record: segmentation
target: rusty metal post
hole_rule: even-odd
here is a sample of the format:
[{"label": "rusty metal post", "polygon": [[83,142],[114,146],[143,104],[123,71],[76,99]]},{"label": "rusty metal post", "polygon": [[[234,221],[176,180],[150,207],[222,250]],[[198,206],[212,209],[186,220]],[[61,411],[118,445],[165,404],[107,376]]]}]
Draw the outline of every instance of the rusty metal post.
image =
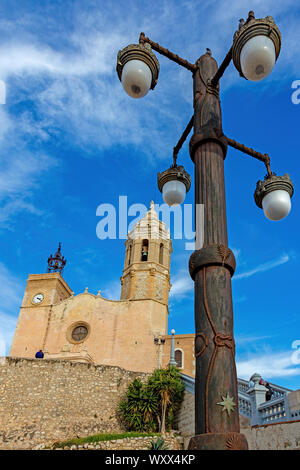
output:
[{"label": "rusty metal post", "polygon": [[248,449],[247,441],[244,435],[239,433],[238,391],[235,361],[235,348],[233,334],[233,311],[231,285],[231,278],[235,269],[235,259],[232,251],[228,248],[226,214],[224,171],[224,161],[227,150],[227,141],[222,129],[221,111],[218,88],[210,84],[218,69],[217,63],[211,56],[211,52],[207,49],[207,53],[200,57],[197,63],[198,68],[194,75],[194,133],[190,142],[190,154],[195,166],[195,204],[204,204],[204,245],[193,253],[190,259],[190,273],[195,283],[195,352],[196,366],[195,389],[195,436],[190,440],[189,449]]}]

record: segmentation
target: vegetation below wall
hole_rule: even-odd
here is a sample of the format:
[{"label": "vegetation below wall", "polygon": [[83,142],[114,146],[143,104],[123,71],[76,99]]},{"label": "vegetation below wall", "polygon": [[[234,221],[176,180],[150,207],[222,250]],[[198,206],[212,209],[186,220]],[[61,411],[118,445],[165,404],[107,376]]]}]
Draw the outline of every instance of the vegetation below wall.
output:
[{"label": "vegetation below wall", "polygon": [[113,434],[108,433],[102,434],[98,434],[90,436],[79,438],[75,438],[61,442],[55,442],[51,447],[52,449],[59,448],[70,447],[73,445],[83,445],[87,443],[96,443],[106,441],[110,441],[128,438],[147,437],[153,437],[159,435],[156,433],[152,433],[130,432],[123,432],[125,433]]}]

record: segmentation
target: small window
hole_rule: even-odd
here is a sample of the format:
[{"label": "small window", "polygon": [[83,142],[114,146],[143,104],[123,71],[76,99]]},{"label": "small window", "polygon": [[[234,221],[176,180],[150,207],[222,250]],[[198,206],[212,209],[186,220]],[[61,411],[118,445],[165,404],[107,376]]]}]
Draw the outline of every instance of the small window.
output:
[{"label": "small window", "polygon": [[131,263],[132,245],[129,245],[128,252],[128,260],[127,265],[129,266]]},{"label": "small window", "polygon": [[164,247],[162,243],[160,244],[159,257],[159,264],[163,264],[163,255]]},{"label": "small window", "polygon": [[175,360],[178,368],[182,368],[183,366],[183,360],[182,362],[183,356],[182,351],[177,349],[176,351],[175,349]]}]

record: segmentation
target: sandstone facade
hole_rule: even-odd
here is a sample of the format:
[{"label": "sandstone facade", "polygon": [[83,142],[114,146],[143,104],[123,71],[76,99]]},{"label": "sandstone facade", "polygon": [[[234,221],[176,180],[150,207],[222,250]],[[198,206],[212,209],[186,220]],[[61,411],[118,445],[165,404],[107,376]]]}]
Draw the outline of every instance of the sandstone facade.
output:
[{"label": "sandstone facade", "polygon": [[[168,308],[170,285],[170,264],[172,249],[170,234],[164,223],[159,220],[152,203],[150,209],[144,218],[140,220],[129,234],[125,246],[124,268],[121,280],[121,300],[109,300],[104,298],[99,290],[97,295],[89,293],[87,287],[83,293],[75,295],[61,275],[57,272],[29,275],[17,325],[9,356],[16,357],[34,358],[37,351],[41,349],[45,352],[45,358],[78,361],[96,364],[122,366],[125,370],[151,372],[157,367],[166,367],[170,360],[171,336],[167,335],[168,325]],[[194,350],[194,334],[176,335],[175,347],[176,353],[180,360],[179,368],[183,373],[193,376],[195,371]]]}]

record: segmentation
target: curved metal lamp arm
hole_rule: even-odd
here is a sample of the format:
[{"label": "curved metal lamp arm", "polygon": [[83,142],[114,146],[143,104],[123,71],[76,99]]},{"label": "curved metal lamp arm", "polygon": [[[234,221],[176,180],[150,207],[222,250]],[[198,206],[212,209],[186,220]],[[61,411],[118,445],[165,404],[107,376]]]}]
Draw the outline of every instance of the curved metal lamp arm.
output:
[{"label": "curved metal lamp arm", "polygon": [[139,43],[142,44],[146,42],[147,43],[151,45],[152,49],[161,54],[180,65],[193,72],[194,73],[197,69],[197,65],[191,63],[177,55],[168,50],[169,49],[164,48],[157,43],[153,42],[152,40],[145,36],[144,32],[140,33]]},{"label": "curved metal lamp arm", "polygon": [[193,115],[190,120],[183,133],[175,147],[173,149],[173,166],[175,167],[177,163],[177,156],[181,148],[192,129],[194,121],[194,115]]},{"label": "curved metal lamp arm", "polygon": [[261,161],[264,163],[267,169],[268,175],[271,176],[272,174],[270,167],[270,158],[267,154],[263,154],[254,150],[251,148],[247,147],[244,145],[239,143],[234,140],[227,137],[226,138],[229,146],[230,146]]},{"label": "curved metal lamp arm", "polygon": [[226,55],[225,58],[220,66],[217,71],[215,75],[211,80],[211,85],[215,87],[218,85],[220,79],[224,73],[226,69],[229,65],[232,59],[232,46]]},{"label": "curved metal lamp arm", "polygon": [[[211,85],[215,87],[217,86],[220,79],[229,65],[232,59],[232,54],[233,46],[232,46],[226,55],[222,63],[218,69],[215,75],[212,79],[211,81]],[[250,11],[247,19],[245,23],[243,19],[240,20],[240,27],[244,24],[246,24],[251,20],[255,18],[254,13],[253,11]]]},{"label": "curved metal lamp arm", "polygon": [[[232,139],[226,136],[223,136],[226,138],[228,145],[264,163],[266,167],[268,175],[271,176],[272,174],[270,167],[270,158],[268,154],[263,154]],[[173,166],[175,167],[177,163],[177,156],[185,141],[192,129],[194,121],[194,114],[190,120],[173,150]]]}]

